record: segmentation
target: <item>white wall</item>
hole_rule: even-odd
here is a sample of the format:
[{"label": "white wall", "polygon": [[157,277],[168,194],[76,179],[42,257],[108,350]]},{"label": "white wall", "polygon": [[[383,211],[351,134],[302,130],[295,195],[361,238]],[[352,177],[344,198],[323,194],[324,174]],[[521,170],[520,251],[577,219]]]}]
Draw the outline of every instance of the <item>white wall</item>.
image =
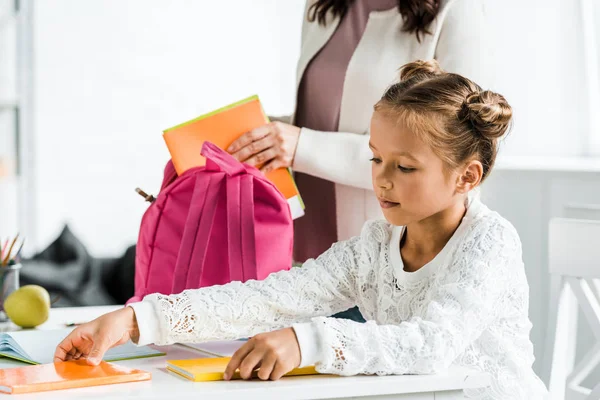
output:
[{"label": "white wall", "polygon": [[16,210],[18,209],[18,181],[15,175],[17,162],[15,129],[16,125],[16,119],[15,110],[10,105],[15,103],[17,91],[17,47],[16,43],[18,22],[13,12],[13,2],[8,0],[0,0],[0,240],[4,241],[6,237],[14,236],[18,229],[18,219]]},{"label": "white wall", "polygon": [[157,0],[45,0],[35,2],[35,110],[37,223],[37,245],[41,248],[58,233],[63,222],[68,222],[95,255],[119,255],[126,246],[135,242],[141,216],[147,205],[133,190],[137,185],[154,194],[158,191],[168,154],[161,135],[163,129],[252,94],[259,94],[269,114],[289,113],[293,106],[295,66],[299,52],[303,0],[234,0],[228,1],[194,0],[161,1]]},{"label": "white wall", "polygon": [[490,45],[493,49],[496,72],[494,88],[505,96],[514,109],[514,129],[507,139],[502,151],[502,155],[544,156],[563,155],[568,156],[581,154],[584,150],[587,125],[583,54],[581,39],[579,1],[541,0],[486,0],[490,31],[495,33],[495,40]]},{"label": "white wall", "polygon": [[[96,255],[116,255],[136,239],[139,222],[146,205],[134,191],[136,185],[155,193],[161,180],[162,168],[168,156],[160,134],[163,129],[250,94],[259,93],[269,114],[289,113],[293,107],[295,66],[299,51],[300,27],[304,0],[267,0],[245,1],[180,0],[174,1],[146,0],[36,0],[35,5],[34,43],[36,174],[37,247],[42,247],[58,233],[63,222],[68,222]],[[578,2],[554,0],[486,0],[490,31],[498,33],[490,45],[494,50],[497,73],[492,88],[504,94],[515,109],[515,128],[503,147],[501,155],[578,155],[584,150],[586,129],[585,102]]]}]

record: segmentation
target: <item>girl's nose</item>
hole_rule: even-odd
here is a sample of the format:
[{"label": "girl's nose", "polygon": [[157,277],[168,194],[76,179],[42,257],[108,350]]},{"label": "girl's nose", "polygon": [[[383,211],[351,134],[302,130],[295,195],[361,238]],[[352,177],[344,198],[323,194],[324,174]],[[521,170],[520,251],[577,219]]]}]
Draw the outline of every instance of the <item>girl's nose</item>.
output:
[{"label": "girl's nose", "polygon": [[393,186],[391,182],[389,181],[385,181],[379,185],[380,187],[381,188],[387,190],[391,190]]},{"label": "girl's nose", "polygon": [[385,173],[383,170],[381,173],[377,175],[376,179],[376,183],[379,188],[382,189],[386,190],[390,190],[393,188],[393,184],[391,180],[387,178]]}]

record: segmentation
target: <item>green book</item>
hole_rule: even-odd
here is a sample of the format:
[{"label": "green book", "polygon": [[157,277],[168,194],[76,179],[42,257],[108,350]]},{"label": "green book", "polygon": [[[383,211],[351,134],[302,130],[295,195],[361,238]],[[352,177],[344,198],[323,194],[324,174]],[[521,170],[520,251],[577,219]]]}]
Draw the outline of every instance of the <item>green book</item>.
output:
[{"label": "green book", "polygon": [[[31,364],[47,364],[53,362],[55,350],[58,345],[74,328],[64,328],[66,329],[48,330],[24,330],[12,332],[6,332],[0,333],[0,356],[3,356]],[[112,348],[105,354],[104,361],[115,361],[133,359],[166,355],[147,346],[137,346],[129,341],[128,343]]]}]

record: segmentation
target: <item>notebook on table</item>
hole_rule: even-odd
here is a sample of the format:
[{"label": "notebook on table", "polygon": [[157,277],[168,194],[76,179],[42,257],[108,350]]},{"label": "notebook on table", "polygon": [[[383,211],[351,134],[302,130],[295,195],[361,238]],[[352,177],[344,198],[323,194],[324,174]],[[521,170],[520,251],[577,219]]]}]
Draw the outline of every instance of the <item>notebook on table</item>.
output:
[{"label": "notebook on table", "polygon": [[[48,330],[27,330],[12,332],[6,332],[0,333],[0,356],[7,357],[31,364],[43,364],[52,363],[56,347],[74,328],[64,328],[66,329]],[[111,349],[105,354],[104,361],[115,361],[166,355],[147,346],[137,346],[130,342],[124,344]]]},{"label": "notebook on table", "polygon": [[192,348],[199,351],[204,353],[212,357],[230,357],[248,340],[244,339],[240,339],[238,340],[231,340],[215,341],[196,343],[180,343],[181,345]]},{"label": "notebook on table", "polygon": [[[205,358],[181,360],[171,360],[167,361],[167,370],[185,378],[195,382],[214,381],[223,380],[223,376],[226,368],[231,358],[229,357],[223,357],[219,358]],[[318,374],[313,366],[297,368],[284,375],[286,376],[313,375]],[[239,371],[237,371],[231,379],[240,379]],[[253,371],[252,377],[257,378],[258,370]]]},{"label": "notebook on table", "polygon": [[85,387],[150,380],[151,373],[103,362],[96,366],[87,365],[86,360],[71,361],[6,369],[0,369],[0,392],[15,394],[27,393]]},{"label": "notebook on table", "polygon": [[[200,155],[203,143],[209,141],[222,149],[226,149],[243,134],[270,122],[264,111],[257,95],[245,99],[165,130],[163,136],[171,156],[176,171],[180,175],[191,168],[204,166],[206,162],[205,158]],[[267,177],[287,199],[293,219],[304,215],[304,205],[290,170],[286,168],[281,168],[266,174]]]}]

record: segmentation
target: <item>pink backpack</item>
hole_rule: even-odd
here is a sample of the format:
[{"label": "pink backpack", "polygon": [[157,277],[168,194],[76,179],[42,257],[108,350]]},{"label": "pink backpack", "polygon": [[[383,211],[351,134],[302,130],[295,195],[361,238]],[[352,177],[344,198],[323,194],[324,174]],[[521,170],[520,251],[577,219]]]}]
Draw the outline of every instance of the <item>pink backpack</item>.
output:
[{"label": "pink backpack", "polygon": [[206,166],[190,169],[178,177],[170,160],[166,166],[161,191],[143,216],[136,250],[135,293],[128,303],[142,300],[145,295],[153,293],[172,294],[199,287],[224,284],[233,281],[262,280],[273,272],[290,269],[292,261],[293,226],[289,206],[283,195],[257,169],[240,163],[227,153],[211,143],[205,142],[201,153],[206,159]]}]

